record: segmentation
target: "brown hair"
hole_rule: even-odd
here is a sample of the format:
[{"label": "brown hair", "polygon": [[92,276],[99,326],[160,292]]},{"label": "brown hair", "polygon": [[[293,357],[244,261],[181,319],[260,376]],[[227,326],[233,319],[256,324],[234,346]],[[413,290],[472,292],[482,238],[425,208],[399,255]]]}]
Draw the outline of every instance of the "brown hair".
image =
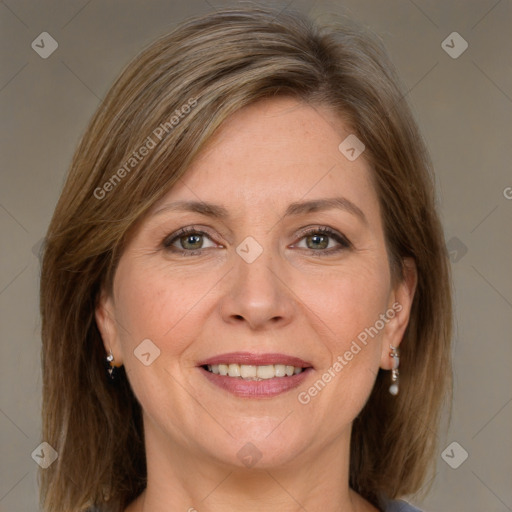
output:
[{"label": "brown hair", "polygon": [[380,203],[389,254],[401,279],[400,262],[406,257],[415,258],[418,280],[410,321],[401,345],[401,392],[396,398],[387,393],[389,375],[381,371],[367,403],[353,424],[350,460],[350,486],[378,507],[382,497],[394,498],[419,491],[434,458],[441,405],[452,389],[450,356],[451,316],[450,280],[442,230],[435,209],[433,183],[428,156],[390,62],[380,44],[373,37],[345,23],[319,26],[299,14],[262,7],[225,9],[189,20],[142,52],[121,74],[96,112],[74,155],[71,168],[47,233],[41,279],[43,398],[43,438],[58,451],[58,459],[41,474],[41,505],[46,512],[81,511],[94,504],[104,511],[122,511],[145,487],[146,472],[141,409],[124,374],[116,387],[109,384],[104,369],[105,350],[93,315],[100,290],[110,290],[117,263],[132,229],[185,172],[193,159],[230,114],[259,99],[285,94],[312,104],[329,106],[367,146],[364,156],[370,164]]}]

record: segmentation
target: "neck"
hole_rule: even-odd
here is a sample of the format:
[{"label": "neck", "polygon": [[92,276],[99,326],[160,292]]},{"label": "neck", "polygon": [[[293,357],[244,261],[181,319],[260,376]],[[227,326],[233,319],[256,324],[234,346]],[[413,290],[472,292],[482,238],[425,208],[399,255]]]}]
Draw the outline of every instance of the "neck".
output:
[{"label": "neck", "polygon": [[321,510],[325,512],[355,512],[378,511],[349,487],[349,464],[350,430],[343,433],[334,440],[311,453],[306,449],[292,460],[277,466],[248,468],[221,462],[183,444],[173,442],[145,418],[145,428],[147,471],[147,486],[144,492],[127,508],[125,512],[170,512],[177,511],[200,512],[235,511],[254,512],[263,510],[285,512],[301,510]]}]

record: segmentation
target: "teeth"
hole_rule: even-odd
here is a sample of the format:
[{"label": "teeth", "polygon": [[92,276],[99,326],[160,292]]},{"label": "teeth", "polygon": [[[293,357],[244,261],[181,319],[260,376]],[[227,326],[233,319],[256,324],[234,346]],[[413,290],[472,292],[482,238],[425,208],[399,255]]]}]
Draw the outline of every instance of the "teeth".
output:
[{"label": "teeth", "polygon": [[273,365],[267,365],[265,366],[258,366],[257,369],[257,377],[263,379],[268,379],[272,378],[276,376],[275,370],[275,366]]},{"label": "teeth", "polygon": [[230,377],[239,377],[241,376],[240,369],[240,365],[236,364],[229,364],[228,371],[229,378]]},{"label": "teeth", "polygon": [[284,365],[274,365],[275,371],[275,376],[278,377],[284,377],[286,374],[286,366]]},{"label": "teeth", "polygon": [[292,376],[302,372],[304,368],[287,365],[278,364],[274,365],[263,365],[259,366],[251,365],[240,365],[235,363],[233,364],[229,364],[207,365],[207,370],[215,374],[219,374],[223,376],[236,377],[248,380],[264,380],[279,377]]},{"label": "teeth", "polygon": [[257,371],[258,367],[257,366],[249,365],[241,365],[240,368],[240,373],[241,377],[245,379],[250,378],[256,378],[257,376]]}]

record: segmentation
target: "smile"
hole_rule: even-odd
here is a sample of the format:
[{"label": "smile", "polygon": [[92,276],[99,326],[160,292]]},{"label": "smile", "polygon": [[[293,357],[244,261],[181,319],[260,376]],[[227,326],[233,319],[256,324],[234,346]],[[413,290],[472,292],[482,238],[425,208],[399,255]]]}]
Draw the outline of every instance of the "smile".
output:
[{"label": "smile", "polygon": [[240,378],[246,380],[259,381],[278,377],[279,378],[290,377],[301,373],[305,370],[303,368],[290,365],[277,364],[265,365],[250,365],[233,363],[231,364],[226,364],[206,365],[206,370],[212,373],[233,378]]},{"label": "smile", "polygon": [[219,355],[200,362],[198,366],[202,373],[211,384],[238,397],[256,399],[271,398],[291,390],[299,386],[314,369],[311,364],[299,358],[283,354],[256,354],[245,352],[239,352]]}]

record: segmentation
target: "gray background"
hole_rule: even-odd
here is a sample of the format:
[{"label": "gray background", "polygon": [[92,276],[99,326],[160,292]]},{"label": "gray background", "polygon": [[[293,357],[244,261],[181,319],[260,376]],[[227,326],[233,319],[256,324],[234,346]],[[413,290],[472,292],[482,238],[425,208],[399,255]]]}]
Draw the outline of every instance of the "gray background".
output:
[{"label": "gray background", "polygon": [[[512,117],[511,1],[501,0],[457,1],[395,0],[386,2],[374,0],[336,2],[295,0],[280,4],[309,12],[313,18],[328,16],[329,12],[345,13],[381,36],[408,89],[407,95],[431,152],[437,175],[438,200],[453,265],[456,331],[454,336],[455,392],[452,422],[448,430],[440,435],[441,447],[432,491],[423,502],[413,496],[410,501],[430,512],[459,510],[492,512],[512,510],[512,443],[510,434],[512,421],[511,350],[512,285],[511,254],[512,185],[510,128]],[[137,52],[188,15],[208,12],[226,4],[214,0],[160,1],[56,1],[36,2],[7,0],[0,3],[2,65],[0,79],[0,101],[3,117],[0,201],[1,257],[0,270],[1,364],[0,377],[0,511],[37,511],[36,463],[30,458],[40,441],[40,401],[41,385],[38,305],[39,247],[58,197],[74,149],[88,121],[118,73]],[[45,30],[58,42],[58,49],[45,60],[30,47],[32,42]],[[455,30],[469,43],[468,50],[453,60],[440,45]]]}]

